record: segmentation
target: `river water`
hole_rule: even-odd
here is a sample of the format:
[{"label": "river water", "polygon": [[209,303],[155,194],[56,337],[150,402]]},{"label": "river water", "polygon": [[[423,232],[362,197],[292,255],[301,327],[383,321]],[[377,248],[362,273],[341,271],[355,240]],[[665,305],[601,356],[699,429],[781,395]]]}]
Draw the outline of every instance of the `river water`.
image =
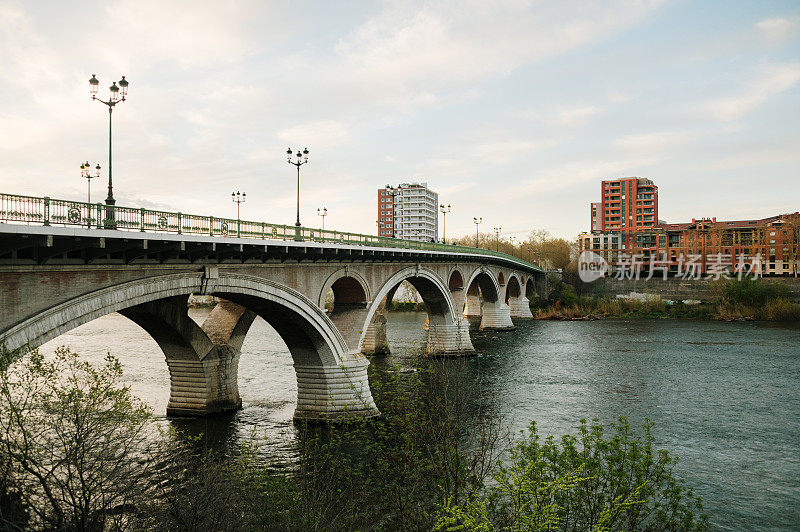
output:
[{"label": "river water", "polygon": [[[535,419],[541,435],[575,433],[581,418],[610,422],[623,415],[636,427],[648,416],[655,424],[654,433],[658,446],[680,457],[679,472],[701,497],[713,528],[720,530],[800,530],[800,325],[659,320],[612,320],[583,322],[523,321],[514,332],[472,333],[477,354],[466,362],[483,376],[483,395],[499,399],[500,414],[514,435]],[[244,409],[235,413],[198,420],[166,420],[160,422],[205,435],[213,446],[225,446],[254,433],[264,438],[262,450],[275,465],[290,464],[295,456],[295,434],[292,419],[296,398],[296,384],[290,353],[274,330],[260,318],[253,325],[244,343],[239,369],[239,385]],[[109,350],[123,362],[126,380],[135,392],[163,417],[169,394],[169,374],[158,345],[137,326],[119,314],[111,314],[74,330],[42,346],[45,353],[65,344],[98,364]],[[411,365],[425,344],[424,313],[389,313],[388,335],[392,355],[372,360],[378,371]],[[191,309],[190,316],[201,322],[208,311]]]}]

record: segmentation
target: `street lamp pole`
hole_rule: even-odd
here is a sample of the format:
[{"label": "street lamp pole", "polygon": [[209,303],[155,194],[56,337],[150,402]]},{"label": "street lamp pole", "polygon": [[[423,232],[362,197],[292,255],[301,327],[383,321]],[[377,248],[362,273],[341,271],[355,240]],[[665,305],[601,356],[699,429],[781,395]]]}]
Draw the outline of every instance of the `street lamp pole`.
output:
[{"label": "street lamp pole", "polygon": [[296,153],[297,160],[293,162],[292,157],[293,151],[290,146],[287,150],[287,162],[297,167],[297,216],[295,225],[296,227],[295,236],[295,240],[302,240],[301,236],[299,210],[300,182],[300,167],[304,164],[308,163],[308,156],[309,152],[306,147],[302,152],[298,150]]},{"label": "street lamp pole", "polygon": [[499,235],[500,233],[502,228],[500,227],[494,227],[493,230],[496,234],[496,251],[500,252],[499,251]]},{"label": "street lamp pole", "polygon": [[327,208],[323,207],[322,209],[318,208],[317,210],[317,214],[322,217],[322,229],[324,232],[325,224],[325,218],[327,215]]},{"label": "street lamp pole", "polygon": [[93,73],[89,81],[90,85],[90,95],[92,99],[106,105],[109,112],[109,150],[108,173],[108,195],[104,203],[110,207],[106,209],[106,217],[104,223],[105,228],[110,229],[116,228],[114,213],[112,206],[116,203],[113,194],[112,169],[112,113],[114,106],[126,100],[129,83],[123,75],[119,82],[113,82],[109,89],[110,93],[109,98],[106,102],[96,96],[99,88],[99,81]]},{"label": "street lamp pole", "polygon": [[98,163],[95,168],[96,173],[92,174],[91,171],[91,166],[88,161],[80,165],[81,171],[81,176],[87,179],[87,203],[91,204],[91,198],[90,185],[91,179],[95,178],[100,176],[100,171],[101,167]]},{"label": "street lamp pole", "polygon": [[238,191],[231,194],[232,202],[237,204],[237,237],[241,236],[240,235],[240,205],[246,201],[246,193],[241,193]]},{"label": "street lamp pole", "polygon": [[449,203],[445,208],[445,205],[441,204],[440,205],[440,211],[443,215],[443,235],[442,242],[446,244],[446,214],[450,212],[451,208],[451,206]]},{"label": "street lamp pole", "polygon": [[476,243],[475,247],[478,248],[479,246],[479,236],[478,227],[481,222],[482,224],[482,217],[478,218],[477,217],[473,217],[473,221],[476,225]]}]

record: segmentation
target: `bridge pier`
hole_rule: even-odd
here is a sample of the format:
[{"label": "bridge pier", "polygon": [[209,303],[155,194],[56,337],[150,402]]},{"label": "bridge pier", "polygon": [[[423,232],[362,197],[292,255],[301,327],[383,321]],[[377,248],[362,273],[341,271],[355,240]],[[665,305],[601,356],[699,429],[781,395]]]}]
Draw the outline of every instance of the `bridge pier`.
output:
[{"label": "bridge pier", "polygon": [[294,418],[300,420],[332,420],[348,417],[373,417],[379,414],[371,394],[368,381],[367,369],[369,362],[359,354],[351,357],[340,366],[295,365],[298,385],[298,398]]},{"label": "bridge pier", "polygon": [[457,355],[469,355],[475,352],[469,333],[469,323],[467,319],[462,317],[456,317],[454,323],[447,323],[443,316],[435,316],[432,320],[429,314],[427,325],[428,333],[428,341],[426,347],[426,354],[430,356]]},{"label": "bridge pier", "polygon": [[167,359],[171,380],[170,397],[167,407],[167,416],[199,416],[241,409],[242,403],[238,389],[238,367],[240,352],[224,346],[216,346],[203,360],[191,359]]},{"label": "bridge pier", "polygon": [[495,301],[483,301],[483,310],[480,328],[483,330],[509,330],[514,329],[514,325],[511,319],[510,309],[508,305],[499,300]]},{"label": "bridge pier", "polygon": [[386,332],[387,328],[387,313],[386,304],[383,302],[376,312],[372,320],[366,330],[362,345],[362,353],[369,355],[389,355],[390,351]]},{"label": "bridge pier", "polygon": [[482,313],[482,297],[478,294],[468,294],[465,299],[465,304],[463,316],[468,319],[480,320]]},{"label": "bridge pier", "polygon": [[530,300],[524,295],[520,295],[522,296],[509,298],[508,306],[509,306],[511,318],[528,319],[532,319],[533,315],[530,309]]},{"label": "bridge pier", "polygon": [[199,416],[239,409],[242,404],[238,388],[238,365],[243,341],[247,331],[255,318],[255,314],[229,301],[220,301],[200,327],[188,315],[186,296],[176,296],[122,309],[121,313],[145,329],[158,344],[164,353],[170,373],[170,397],[167,409],[167,416]]}]

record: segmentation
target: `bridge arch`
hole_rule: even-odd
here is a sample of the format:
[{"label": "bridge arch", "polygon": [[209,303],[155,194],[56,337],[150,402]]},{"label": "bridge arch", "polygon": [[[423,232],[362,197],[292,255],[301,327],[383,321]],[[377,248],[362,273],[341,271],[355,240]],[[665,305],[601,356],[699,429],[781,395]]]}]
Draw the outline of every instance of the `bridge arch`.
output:
[{"label": "bridge arch", "polygon": [[405,281],[409,282],[420,294],[428,314],[428,343],[425,351],[430,355],[461,354],[474,352],[469,337],[468,326],[457,311],[448,284],[433,271],[417,267],[409,267],[399,271],[386,280],[377,292],[367,311],[359,343],[359,350],[362,345],[370,325],[387,295],[393,294],[399,284]]},{"label": "bridge arch", "polygon": [[452,292],[459,290],[463,290],[464,286],[464,281],[463,277],[461,273],[458,269],[454,269],[450,274],[448,282],[448,289]]},{"label": "bridge arch", "polygon": [[505,291],[505,303],[508,304],[509,300],[520,297],[522,293],[520,282],[516,274],[509,274],[508,280]]},{"label": "bridge arch", "polygon": [[483,301],[493,302],[499,300],[500,286],[496,279],[487,268],[476,268],[465,285],[469,294],[474,295],[478,295],[478,290]]},{"label": "bridge arch", "polygon": [[[129,317],[135,313],[126,309],[138,308],[140,319],[131,318],[142,325],[146,316],[160,311],[146,305],[183,299],[193,293],[215,295],[239,305],[264,318],[284,340],[293,358],[298,380],[298,401],[295,417],[322,418],[337,417],[344,414],[369,416],[377,414],[369,389],[366,371],[368,362],[361,354],[351,352],[339,330],[319,306],[297,291],[260,277],[222,272],[208,277],[199,272],[156,276],[123,283],[97,290],[51,307],[3,332],[0,339],[7,349],[12,350],[26,346],[35,347],[78,326],[110,313],[120,311]],[[192,329],[175,333],[185,339],[185,347],[176,358],[185,361],[170,367],[173,395],[180,376],[193,376],[188,381],[196,384],[189,396],[194,397],[195,414],[209,413],[207,407],[215,404],[240,401],[235,381],[238,352],[226,354],[236,357],[233,363],[220,364],[216,359],[221,353],[209,348],[210,341]],[[178,321],[172,314],[187,311],[173,305],[174,312],[168,312],[159,317],[163,323],[172,322],[173,327]],[[224,381],[229,384],[221,393],[235,396],[220,399],[218,384]],[[162,345],[166,357],[172,354]],[[156,335],[156,341],[165,339]]]},{"label": "bridge arch", "polygon": [[[326,296],[331,289],[334,293],[334,300],[338,299],[342,302],[355,302],[358,297],[362,297],[361,301],[371,301],[369,284],[366,280],[360,273],[352,269],[343,268],[331,274],[325,281],[319,294],[317,303],[320,308],[324,308]],[[357,291],[360,286],[361,292]]]},{"label": "bridge arch", "polygon": [[487,267],[480,267],[473,272],[467,285],[466,301],[464,311],[464,315],[471,318],[480,318],[480,330],[508,330],[514,328],[509,308],[505,303],[502,284],[498,281],[504,277],[501,271],[496,278]]},{"label": "bridge arch", "polygon": [[531,301],[533,301],[539,297],[536,290],[535,279],[532,277],[528,277],[525,283],[524,290],[526,297]]}]

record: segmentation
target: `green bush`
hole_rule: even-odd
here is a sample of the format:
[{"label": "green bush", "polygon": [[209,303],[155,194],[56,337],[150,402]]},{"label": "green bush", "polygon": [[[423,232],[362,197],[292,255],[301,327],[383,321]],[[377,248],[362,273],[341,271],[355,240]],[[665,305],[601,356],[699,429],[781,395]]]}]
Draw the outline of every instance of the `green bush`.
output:
[{"label": "green bush", "polygon": [[745,276],[742,280],[729,280],[723,287],[723,303],[735,305],[743,305],[751,307],[759,307],[764,305],[767,301],[789,297],[788,289],[783,283],[769,283],[759,279],[753,279]]},{"label": "green bush", "polygon": [[533,422],[524,438],[512,451],[510,464],[500,469],[484,493],[474,493],[459,505],[450,500],[440,509],[437,530],[558,530],[571,531],[604,530],[704,530],[708,528],[707,517],[703,514],[700,499],[675,476],[674,470],[677,460],[664,451],[654,451],[651,423],[645,421],[642,437],[633,434],[627,421],[620,417],[618,423],[611,425],[612,435],[606,439],[603,427],[595,420],[590,426],[582,419],[578,436],[563,436],[559,443],[551,437],[542,440]]}]

